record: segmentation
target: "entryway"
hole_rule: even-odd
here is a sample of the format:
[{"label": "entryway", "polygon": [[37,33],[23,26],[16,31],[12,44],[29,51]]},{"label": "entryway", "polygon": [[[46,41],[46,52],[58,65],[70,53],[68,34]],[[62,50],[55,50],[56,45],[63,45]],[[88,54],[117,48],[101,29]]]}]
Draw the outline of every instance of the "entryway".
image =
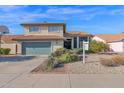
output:
[{"label": "entryway", "polygon": [[66,39],[64,42],[64,48],[71,49],[72,47],[71,48],[72,39]]}]

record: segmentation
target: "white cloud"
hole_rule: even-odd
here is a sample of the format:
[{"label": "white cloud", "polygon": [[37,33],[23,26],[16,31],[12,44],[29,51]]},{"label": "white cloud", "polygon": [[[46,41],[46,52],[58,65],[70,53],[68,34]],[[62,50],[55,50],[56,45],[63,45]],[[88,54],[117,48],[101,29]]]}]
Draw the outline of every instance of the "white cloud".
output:
[{"label": "white cloud", "polygon": [[0,5],[0,10],[4,12],[7,12],[19,10],[24,8],[28,6],[24,5],[26,6],[16,5],[6,5],[8,6],[4,5]]},{"label": "white cloud", "polygon": [[101,7],[97,6],[85,9],[86,8],[74,7],[69,6],[67,7],[56,7],[54,6],[48,7],[48,9],[43,10],[43,9],[39,7],[39,8],[34,9],[34,10],[29,12],[29,11],[25,9],[27,8],[31,8],[27,6],[20,6],[16,5],[18,6],[0,6],[0,11],[5,12],[3,13],[0,12],[0,22],[6,22],[15,23],[26,22],[37,21],[37,19],[40,19],[42,21],[43,19],[47,19],[48,17],[48,19],[61,20],[70,20],[74,19],[87,20],[87,21],[92,19],[98,15],[109,15],[124,14],[124,7],[113,9],[108,9],[112,7],[103,7],[105,6]]},{"label": "white cloud", "polygon": [[110,14],[113,15],[123,15],[124,13],[124,8],[120,8],[122,9],[116,9],[111,11]]},{"label": "white cloud", "polygon": [[51,8],[49,9],[48,9],[46,13],[51,13],[64,14],[72,14],[79,13],[83,13],[85,11],[83,9],[73,8]]}]

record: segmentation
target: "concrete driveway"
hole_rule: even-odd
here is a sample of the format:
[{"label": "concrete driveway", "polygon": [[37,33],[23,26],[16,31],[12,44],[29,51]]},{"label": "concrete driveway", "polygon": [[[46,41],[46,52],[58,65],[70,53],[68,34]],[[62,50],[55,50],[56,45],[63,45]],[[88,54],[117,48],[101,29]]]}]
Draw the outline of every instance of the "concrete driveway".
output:
[{"label": "concrete driveway", "polygon": [[12,57],[0,57],[0,87],[3,87],[9,83],[17,78],[18,78],[25,75],[26,74],[27,74],[33,69],[42,63],[47,57],[43,57],[39,56],[40,57],[30,56],[12,56],[14,57],[10,56]]}]

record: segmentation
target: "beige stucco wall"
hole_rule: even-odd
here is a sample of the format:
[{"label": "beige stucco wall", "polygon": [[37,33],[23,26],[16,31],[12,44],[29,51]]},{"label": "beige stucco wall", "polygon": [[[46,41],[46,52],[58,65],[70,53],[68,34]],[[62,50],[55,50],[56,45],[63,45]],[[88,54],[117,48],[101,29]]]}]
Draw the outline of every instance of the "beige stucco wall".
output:
[{"label": "beige stucco wall", "polygon": [[97,36],[95,36],[91,39],[94,40],[101,42],[106,43],[106,41]]},{"label": "beige stucco wall", "polygon": [[4,48],[10,48],[11,49],[10,54],[16,54],[16,44],[15,43],[12,43],[8,44],[1,44],[1,47]]},{"label": "beige stucco wall", "polygon": [[22,54],[22,46],[20,42],[18,42],[17,45],[17,54]]},{"label": "beige stucco wall", "polygon": [[37,26],[41,29],[37,32],[29,32],[29,28],[32,26],[24,26],[25,35],[56,35],[63,36],[63,26],[62,26],[60,31],[54,32],[48,32],[48,26]]},{"label": "beige stucco wall", "polygon": [[52,41],[52,52],[56,51],[58,48],[63,48],[64,44],[64,41],[62,40],[58,40],[56,41]]}]

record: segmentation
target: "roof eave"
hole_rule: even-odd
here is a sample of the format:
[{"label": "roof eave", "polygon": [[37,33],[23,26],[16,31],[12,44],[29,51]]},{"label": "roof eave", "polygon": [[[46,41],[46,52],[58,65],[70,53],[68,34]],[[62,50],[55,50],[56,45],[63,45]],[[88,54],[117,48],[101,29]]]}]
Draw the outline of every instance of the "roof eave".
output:
[{"label": "roof eave", "polygon": [[15,41],[19,41],[28,40],[64,40],[64,38],[55,38],[43,39],[44,38],[40,39],[27,39],[21,38],[23,39],[19,38],[20,39],[17,38],[12,39]]},{"label": "roof eave", "polygon": [[31,25],[67,25],[64,23],[49,23],[45,22],[47,23],[23,23],[19,24],[22,26]]}]

